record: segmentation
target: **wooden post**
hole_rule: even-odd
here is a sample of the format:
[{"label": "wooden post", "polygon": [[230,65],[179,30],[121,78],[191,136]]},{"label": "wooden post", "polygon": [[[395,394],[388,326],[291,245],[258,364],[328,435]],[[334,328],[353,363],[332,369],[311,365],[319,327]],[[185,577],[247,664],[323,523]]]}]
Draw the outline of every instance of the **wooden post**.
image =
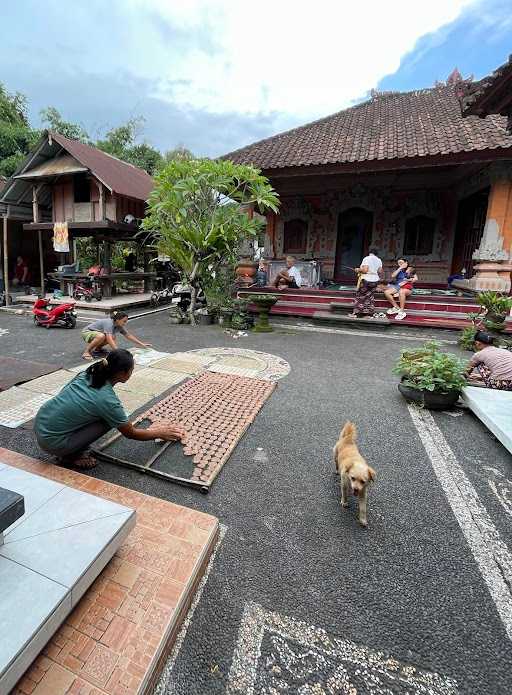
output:
[{"label": "wooden post", "polygon": [[3,268],[4,282],[5,302],[5,306],[9,306],[9,287],[8,264],[8,237],[7,216],[3,216],[3,249],[4,263]]},{"label": "wooden post", "polygon": [[44,270],[43,252],[42,231],[38,230],[39,254],[40,272],[40,276],[41,294],[44,298],[45,294]]},{"label": "wooden post", "polygon": [[33,198],[32,202],[33,206],[33,222],[35,223],[39,222],[39,218],[38,197],[38,187],[34,186],[33,187]]},{"label": "wooden post", "polygon": [[101,221],[106,221],[106,208],[105,191],[104,187],[102,183],[98,181],[96,181],[97,186],[99,191],[99,205],[100,217]]}]

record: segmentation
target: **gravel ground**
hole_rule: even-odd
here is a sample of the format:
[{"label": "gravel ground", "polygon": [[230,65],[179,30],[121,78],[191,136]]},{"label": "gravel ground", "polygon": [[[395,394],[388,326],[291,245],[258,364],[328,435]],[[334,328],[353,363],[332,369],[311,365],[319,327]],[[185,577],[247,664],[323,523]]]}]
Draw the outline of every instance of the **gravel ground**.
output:
[{"label": "gravel ground", "polygon": [[[208,496],[108,464],[101,464],[91,475],[216,515],[227,529],[205,587],[183,641],[160,692],[194,695],[253,692],[319,695],[330,693],[458,693],[496,695],[512,691],[512,646],[486,574],[486,547],[478,564],[471,540],[463,533],[460,514],[471,517],[471,505],[457,512],[426,451],[406,405],[397,391],[391,367],[403,347],[414,345],[416,336],[455,340],[454,333],[402,329],[368,336],[354,331],[311,332],[294,330],[292,323],[270,335],[250,335],[235,341],[216,327],[168,326],[163,313],[132,320],[129,328],[161,350],[173,352],[205,347],[240,347],[272,353],[286,359],[292,367],[228,461]],[[510,455],[467,410],[460,415],[434,414],[434,426],[451,451],[504,544],[511,543],[512,519],[490,482],[512,486]],[[339,504],[339,484],[333,469],[331,449],[345,420],[357,422],[361,449],[378,474],[369,496],[369,530],[358,527],[354,505],[343,511]],[[73,366],[79,362],[81,348],[79,331],[36,329],[27,317],[0,315],[1,354]],[[41,456],[31,431],[0,428],[1,445],[35,457]],[[501,606],[512,604],[509,584]]]}]

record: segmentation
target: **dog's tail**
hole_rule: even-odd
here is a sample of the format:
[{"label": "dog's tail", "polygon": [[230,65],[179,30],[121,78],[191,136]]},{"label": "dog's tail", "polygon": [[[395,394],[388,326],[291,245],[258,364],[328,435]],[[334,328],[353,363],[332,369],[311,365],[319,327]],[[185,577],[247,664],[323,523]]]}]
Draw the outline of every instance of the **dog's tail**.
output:
[{"label": "dog's tail", "polygon": [[355,443],[357,436],[357,429],[354,423],[348,421],[344,426],[341,431],[340,435],[340,439],[345,439],[349,443]]}]

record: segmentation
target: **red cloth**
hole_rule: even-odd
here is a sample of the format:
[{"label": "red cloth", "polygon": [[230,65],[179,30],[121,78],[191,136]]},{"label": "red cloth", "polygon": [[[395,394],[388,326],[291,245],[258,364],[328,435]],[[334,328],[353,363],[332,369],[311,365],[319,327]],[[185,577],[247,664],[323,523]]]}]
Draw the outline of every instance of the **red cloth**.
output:
[{"label": "red cloth", "polygon": [[412,290],[413,288],[413,284],[411,283],[405,283],[399,287],[401,288],[399,289]]}]

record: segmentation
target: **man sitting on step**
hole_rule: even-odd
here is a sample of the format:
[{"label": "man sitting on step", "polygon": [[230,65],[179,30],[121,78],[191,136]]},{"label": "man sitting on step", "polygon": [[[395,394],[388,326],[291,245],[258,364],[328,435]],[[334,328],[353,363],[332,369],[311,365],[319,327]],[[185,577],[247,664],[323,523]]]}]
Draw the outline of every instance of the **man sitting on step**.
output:
[{"label": "man sitting on step", "polygon": [[277,289],[298,288],[302,285],[302,279],[300,271],[295,265],[296,259],[292,256],[287,256],[286,261],[286,269],[279,272],[276,278],[275,285]]}]

